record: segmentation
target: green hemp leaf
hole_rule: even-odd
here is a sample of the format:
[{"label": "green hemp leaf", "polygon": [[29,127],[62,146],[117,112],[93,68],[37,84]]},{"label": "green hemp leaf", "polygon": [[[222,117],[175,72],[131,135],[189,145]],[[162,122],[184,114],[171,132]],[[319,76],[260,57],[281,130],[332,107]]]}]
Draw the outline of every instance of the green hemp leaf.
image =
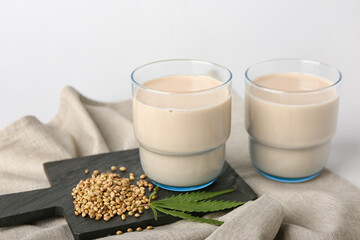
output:
[{"label": "green hemp leaf", "polygon": [[244,202],[233,201],[229,201],[205,200],[213,197],[218,196],[234,191],[233,189],[215,192],[194,192],[182,194],[174,195],[168,198],[163,199],[155,201],[151,201],[152,197],[157,193],[159,187],[156,187],[152,193],[149,198],[149,205],[152,210],[154,214],[155,220],[157,220],[157,211],[161,212],[165,214],[173,216],[198,222],[205,223],[213,224],[219,226],[223,223],[222,221],[194,216],[188,213],[191,212],[213,212],[233,208],[244,204]]}]

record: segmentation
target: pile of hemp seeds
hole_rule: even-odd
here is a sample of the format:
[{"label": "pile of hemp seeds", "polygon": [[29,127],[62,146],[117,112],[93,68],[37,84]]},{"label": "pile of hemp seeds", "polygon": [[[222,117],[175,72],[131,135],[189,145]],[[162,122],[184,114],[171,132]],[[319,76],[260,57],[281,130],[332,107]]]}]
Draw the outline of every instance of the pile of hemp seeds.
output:
[{"label": "pile of hemp seeds", "polygon": [[[116,165],[111,167],[112,172],[101,173],[97,170],[93,170],[91,177],[84,180],[80,180],[76,187],[72,189],[73,202],[75,215],[84,217],[88,216],[92,219],[108,221],[118,214],[124,222],[126,219],[126,215],[139,218],[145,209],[150,209],[147,204],[149,200],[145,193],[146,186],[151,192],[154,187],[152,183],[148,183],[145,179],[146,177],[145,173],[140,175],[140,180],[136,182],[136,186],[131,184],[135,179],[134,173],[130,173],[128,178],[126,177],[121,177],[120,174],[114,173],[117,169]],[[118,169],[122,172],[126,172],[127,168],[123,166]],[[88,174],[90,170],[86,169],[84,173]],[[134,230],[130,228],[126,231],[131,232]],[[122,234],[122,231],[117,231],[116,234]],[[141,226],[135,229],[141,231]],[[152,226],[148,226],[147,229],[152,229]],[[155,199],[156,195],[152,197]]]}]

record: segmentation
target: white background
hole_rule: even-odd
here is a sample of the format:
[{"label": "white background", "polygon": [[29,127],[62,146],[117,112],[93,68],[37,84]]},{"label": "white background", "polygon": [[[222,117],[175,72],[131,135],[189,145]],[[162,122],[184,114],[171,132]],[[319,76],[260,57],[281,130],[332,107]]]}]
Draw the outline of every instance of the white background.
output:
[{"label": "white background", "polygon": [[111,1],[75,0],[66,1],[40,0],[0,0],[0,130],[24,115],[34,115],[44,122],[48,122],[57,112],[61,89],[66,85],[71,85],[90,98],[103,101],[117,101],[130,98],[130,72],[138,66],[151,61],[172,58],[193,58],[213,61],[229,67],[234,75],[234,90],[242,95],[244,81],[244,71],[249,65],[268,59],[288,57],[312,59],[328,63],[340,69],[343,74],[342,96],[337,134],[334,139],[332,152],[327,167],[360,187],[360,73],[360,0],[216,0],[115,0]]}]

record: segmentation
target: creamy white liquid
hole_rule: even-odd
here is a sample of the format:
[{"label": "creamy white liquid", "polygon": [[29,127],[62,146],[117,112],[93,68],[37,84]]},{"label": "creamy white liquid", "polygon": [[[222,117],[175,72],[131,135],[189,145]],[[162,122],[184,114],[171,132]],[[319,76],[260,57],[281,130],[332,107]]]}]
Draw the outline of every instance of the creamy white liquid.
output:
[{"label": "creamy white liquid", "polygon": [[326,89],[312,94],[310,91],[327,87],[332,84],[330,81],[316,76],[298,73],[284,73],[264,76],[254,80],[255,84],[276,90],[291,92],[307,91],[307,94],[290,94],[265,91],[260,88],[250,86],[245,95],[246,101],[246,126],[247,130],[250,135],[250,155],[255,166],[259,169],[269,174],[280,177],[289,178],[297,178],[310,176],[322,170],[328,158],[330,149],[330,141],[335,132],[337,119],[338,105],[338,95],[335,88]]},{"label": "creamy white liquid", "polygon": [[230,132],[231,102],[230,92],[226,87],[203,93],[196,94],[193,92],[218,87],[222,82],[209,77],[201,76],[167,76],[146,82],[143,85],[149,88],[163,91],[178,92],[178,94],[161,94],[138,89],[133,101],[134,119],[134,129],[135,135],[140,145],[140,157],[143,170],[153,180],[163,184],[182,187],[187,186],[194,186],[206,183],[217,177],[223,167],[225,151],[225,143],[229,136]]}]

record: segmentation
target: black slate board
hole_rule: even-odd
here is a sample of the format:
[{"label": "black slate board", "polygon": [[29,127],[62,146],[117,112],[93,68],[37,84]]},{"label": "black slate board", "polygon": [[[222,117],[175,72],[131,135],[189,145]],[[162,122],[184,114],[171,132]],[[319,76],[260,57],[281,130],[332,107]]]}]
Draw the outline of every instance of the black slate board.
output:
[{"label": "black slate board", "polygon": [[[96,169],[102,172],[111,172],[110,167],[114,165],[118,167],[122,166],[126,166],[128,170],[125,173],[117,171],[122,176],[127,176],[132,171],[137,179],[143,173],[140,162],[138,149],[101,154],[65,160],[50,162],[44,164],[44,169],[50,182],[51,188],[30,191],[5,195],[0,195],[0,227],[12,226],[22,224],[52,216],[64,216],[73,234],[75,239],[80,240],[92,239],[115,234],[117,230],[125,230],[130,227],[135,228],[139,226],[144,228],[148,225],[164,225],[180,219],[159,213],[158,220],[154,221],[152,210],[145,211],[140,218],[128,217],[126,221],[122,221],[119,216],[113,217],[110,221],[106,222],[102,220],[97,221],[88,217],[84,218],[74,215],[73,200],[71,194],[72,190],[80,180],[90,177],[92,171]],[[227,200],[248,201],[257,198],[256,194],[237,174],[227,162],[222,172],[217,181],[203,190],[212,191],[231,189],[235,189],[235,191],[216,198],[218,199]],[[161,189],[157,194],[159,199],[173,195],[178,193]],[[84,169],[90,169],[90,174],[85,174]]]}]

